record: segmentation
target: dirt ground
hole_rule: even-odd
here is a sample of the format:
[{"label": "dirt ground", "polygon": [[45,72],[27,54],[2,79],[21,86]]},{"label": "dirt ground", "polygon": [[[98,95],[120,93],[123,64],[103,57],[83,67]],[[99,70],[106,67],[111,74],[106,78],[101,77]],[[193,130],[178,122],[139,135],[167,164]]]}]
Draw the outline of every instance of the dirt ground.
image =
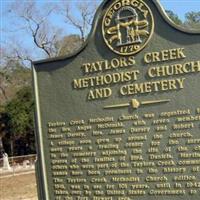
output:
[{"label": "dirt ground", "polygon": [[0,178],[0,200],[37,200],[37,190],[36,186],[35,173],[33,172],[29,174],[23,174],[15,176]]}]

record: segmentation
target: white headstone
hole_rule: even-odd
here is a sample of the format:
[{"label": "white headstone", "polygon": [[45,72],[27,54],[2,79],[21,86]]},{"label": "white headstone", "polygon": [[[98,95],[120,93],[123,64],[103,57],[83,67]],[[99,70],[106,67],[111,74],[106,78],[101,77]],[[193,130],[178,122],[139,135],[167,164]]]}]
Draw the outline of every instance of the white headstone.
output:
[{"label": "white headstone", "polygon": [[3,155],[3,170],[11,170],[11,169],[9,162],[8,155],[9,154],[5,153]]}]

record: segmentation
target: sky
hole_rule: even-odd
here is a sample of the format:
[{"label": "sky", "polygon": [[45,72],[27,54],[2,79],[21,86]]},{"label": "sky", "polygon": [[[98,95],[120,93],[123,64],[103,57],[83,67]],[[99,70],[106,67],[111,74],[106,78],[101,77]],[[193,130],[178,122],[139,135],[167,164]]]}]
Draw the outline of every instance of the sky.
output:
[{"label": "sky", "polygon": [[[0,43],[4,42],[5,44],[5,41],[9,40],[9,37],[16,37],[19,42],[23,43],[24,46],[31,47],[33,46],[28,36],[25,32],[15,31],[9,33],[1,30],[8,29],[12,29],[14,26],[12,19],[9,15],[8,9],[8,5],[13,2],[15,1],[13,0],[0,0],[0,26],[1,24],[0,31]],[[165,10],[172,10],[174,13],[178,15],[180,19],[184,20],[185,13],[189,12],[190,11],[200,11],[200,0],[160,0],[161,3]],[[62,28],[67,26],[68,27],[64,29],[63,35],[67,35],[77,33],[75,29],[71,26],[66,25],[61,15],[54,15],[50,17],[52,21],[55,26]],[[45,3],[61,3],[61,0],[34,0],[36,1],[38,6],[42,7]],[[66,1],[71,2],[73,6],[75,8],[77,2],[82,1],[82,2],[85,0],[63,0]],[[96,1],[100,4],[103,0],[98,0]],[[77,15],[77,11],[74,9],[74,14]],[[29,2],[28,1],[28,0],[24,0],[23,3]],[[20,3],[22,1],[18,0],[19,4]]]},{"label": "sky", "polygon": [[196,11],[196,12],[200,11],[200,0],[160,0],[163,7],[168,10],[171,10],[178,15],[180,19],[184,20],[185,14],[186,13],[190,11]]},{"label": "sky", "polygon": [[[192,10],[193,11],[200,11],[200,0],[160,0],[161,4],[167,9],[173,10],[176,13],[183,19],[185,13]],[[1,7],[1,11],[2,11],[7,8],[5,7],[9,4],[8,3],[13,2],[13,0],[0,0]],[[37,2],[41,4],[45,2],[51,2],[57,3],[61,1],[59,0],[36,0]],[[66,0],[64,1],[69,1],[74,2],[74,4],[79,1],[85,1],[83,0]],[[101,0],[96,0],[101,3],[103,1]],[[19,2],[21,1],[19,0],[18,0]],[[90,0],[92,1],[94,0]],[[28,0],[27,1],[28,3]]]}]

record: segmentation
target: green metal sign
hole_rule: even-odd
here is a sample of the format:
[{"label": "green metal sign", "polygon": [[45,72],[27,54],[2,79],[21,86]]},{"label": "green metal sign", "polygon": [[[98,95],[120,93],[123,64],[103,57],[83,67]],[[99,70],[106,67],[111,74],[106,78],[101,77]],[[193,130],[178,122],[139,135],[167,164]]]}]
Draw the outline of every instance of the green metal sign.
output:
[{"label": "green metal sign", "polygon": [[194,31],[189,31],[175,25],[167,16],[157,0],[105,0],[99,8],[95,17],[92,29],[88,39],[81,49],[71,56],[38,61],[34,63],[33,70],[37,114],[36,121],[36,133],[38,153],[37,169],[39,200],[156,200],[198,200],[200,195],[200,44],[200,32]]}]

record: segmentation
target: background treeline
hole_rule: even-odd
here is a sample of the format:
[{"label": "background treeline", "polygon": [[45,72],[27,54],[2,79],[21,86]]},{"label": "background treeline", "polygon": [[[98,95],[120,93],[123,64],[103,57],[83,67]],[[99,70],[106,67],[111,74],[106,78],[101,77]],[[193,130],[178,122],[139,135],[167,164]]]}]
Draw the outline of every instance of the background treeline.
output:
[{"label": "background treeline", "polygon": [[[86,39],[91,27],[92,22],[95,11],[101,1],[77,1],[72,4],[70,0],[56,3],[39,3],[32,0],[30,1],[18,1],[7,3],[5,7],[4,14],[7,21],[7,25],[2,27],[1,34],[2,35],[0,53],[1,51],[0,66],[0,152],[4,150],[10,155],[25,155],[35,153],[34,120],[34,105],[32,84],[31,65],[33,61],[39,59],[66,55],[72,53],[80,47]],[[178,16],[171,11],[166,12],[175,23],[188,29],[200,29],[200,12],[190,12],[185,15],[185,21],[180,20]]]}]

